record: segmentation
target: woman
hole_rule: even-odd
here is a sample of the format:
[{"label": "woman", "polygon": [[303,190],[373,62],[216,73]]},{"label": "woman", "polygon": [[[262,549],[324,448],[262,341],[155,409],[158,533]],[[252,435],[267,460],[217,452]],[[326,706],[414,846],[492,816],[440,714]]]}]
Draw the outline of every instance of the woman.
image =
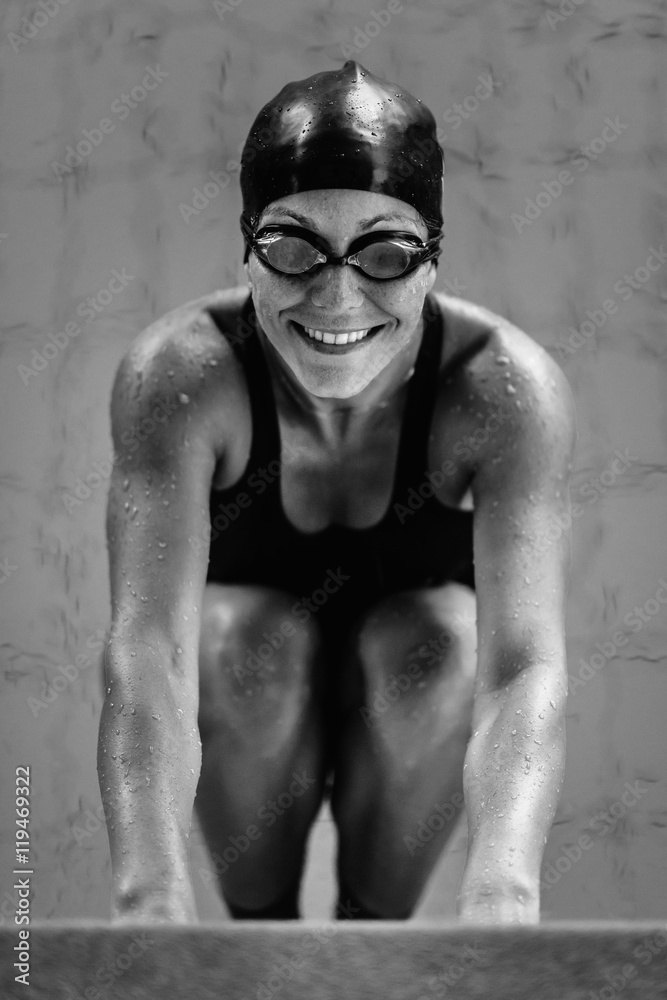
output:
[{"label": "woman", "polygon": [[[539,868],[562,782],[567,682],[562,621],[569,537],[538,546],[543,531],[566,510],[574,428],[572,400],[560,368],[525,333],[485,309],[432,292],[441,236],[442,158],[432,114],[418,100],[349,60],[342,68],[287,85],[257,116],[243,151],[241,179],[246,272],[250,288],[215,293],[172,312],[139,336],[119,367],[111,405],[116,457],[108,510],[113,616],[98,761],[111,843],[115,920],[195,920],[187,845],[194,798],[229,911],[237,918],[296,918],[307,836],[327,793],[338,832],[339,917],[402,919],[411,915],[465,801],[470,839],[457,910],[467,920],[526,923],[539,920]],[[137,441],[137,429],[165,396],[172,414]]]}]

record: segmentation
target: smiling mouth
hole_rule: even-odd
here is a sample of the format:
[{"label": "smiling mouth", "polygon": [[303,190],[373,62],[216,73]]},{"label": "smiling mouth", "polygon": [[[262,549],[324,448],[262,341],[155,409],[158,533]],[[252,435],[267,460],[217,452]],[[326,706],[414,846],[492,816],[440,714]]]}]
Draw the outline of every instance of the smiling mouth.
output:
[{"label": "smiling mouth", "polygon": [[381,324],[368,328],[346,331],[338,331],[307,327],[294,321],[290,321],[301,337],[314,345],[319,344],[337,347],[350,346],[372,338],[384,328],[386,324]]}]

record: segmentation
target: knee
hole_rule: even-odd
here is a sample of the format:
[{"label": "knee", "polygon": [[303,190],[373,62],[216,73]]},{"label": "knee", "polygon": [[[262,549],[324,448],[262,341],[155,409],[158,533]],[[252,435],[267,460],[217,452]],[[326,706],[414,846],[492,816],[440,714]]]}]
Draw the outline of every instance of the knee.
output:
[{"label": "knee", "polygon": [[409,676],[441,672],[464,664],[475,666],[476,634],[476,606],[475,595],[468,587],[454,582],[439,588],[407,591],[392,595],[381,602],[370,612],[358,630],[357,643],[358,656],[367,681],[376,684],[399,670],[407,671]]},{"label": "knee", "polygon": [[295,599],[287,593],[266,588],[242,587],[220,587],[211,594],[202,614],[200,649],[200,717],[206,714],[208,700],[219,708],[221,702],[229,713],[248,715],[273,713],[279,715],[293,705],[301,704],[310,693],[313,676],[312,664],[319,645],[318,634],[311,623],[296,622],[290,610]]}]

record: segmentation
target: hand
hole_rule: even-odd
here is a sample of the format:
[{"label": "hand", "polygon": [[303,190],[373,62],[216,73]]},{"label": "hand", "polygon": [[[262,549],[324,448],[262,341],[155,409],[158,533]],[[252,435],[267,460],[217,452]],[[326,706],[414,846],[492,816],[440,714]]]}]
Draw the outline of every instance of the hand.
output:
[{"label": "hand", "polygon": [[532,925],[540,923],[540,908],[539,891],[534,892],[524,888],[507,885],[499,887],[481,887],[471,890],[461,890],[457,902],[457,915],[462,921],[486,924],[513,924]]}]

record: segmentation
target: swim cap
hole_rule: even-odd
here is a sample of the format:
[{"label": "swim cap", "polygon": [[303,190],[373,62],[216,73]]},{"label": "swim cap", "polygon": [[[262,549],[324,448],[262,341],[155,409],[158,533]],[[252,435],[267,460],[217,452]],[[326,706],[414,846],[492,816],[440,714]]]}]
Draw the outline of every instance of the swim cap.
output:
[{"label": "swim cap", "polygon": [[242,151],[240,180],[243,200],[243,217],[254,232],[263,209],[278,198],[303,191],[341,188],[377,192],[405,201],[421,214],[432,237],[441,235],[444,154],[437,140],[435,119],[429,109],[402,88],[376,77],[355,61],[348,60],[340,70],[323,72],[288,84],[258,113]]}]

